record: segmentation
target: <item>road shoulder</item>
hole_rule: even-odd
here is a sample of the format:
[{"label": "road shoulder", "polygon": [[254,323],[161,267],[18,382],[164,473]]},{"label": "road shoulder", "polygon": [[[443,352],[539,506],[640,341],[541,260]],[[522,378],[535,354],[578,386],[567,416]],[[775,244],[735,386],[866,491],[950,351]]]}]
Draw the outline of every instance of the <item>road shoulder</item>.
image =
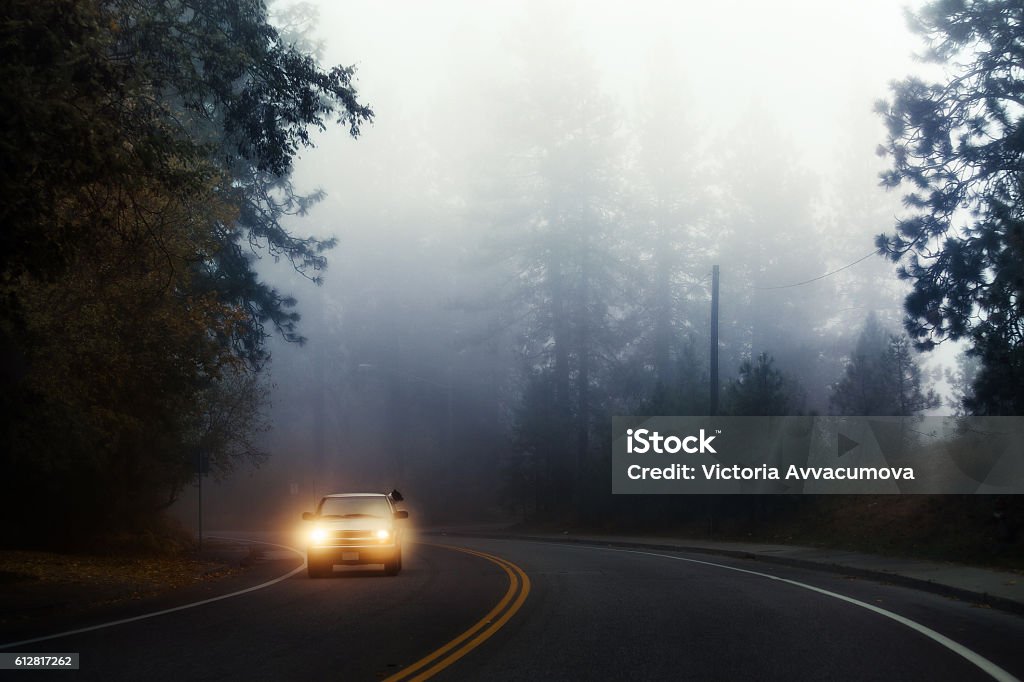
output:
[{"label": "road shoulder", "polygon": [[[69,556],[59,568],[67,574],[66,579],[34,580],[14,580],[0,587],[0,648],[9,643],[131,618],[150,613],[176,608],[259,586],[303,565],[303,556],[250,541],[221,541],[205,549],[203,554],[191,561],[175,560],[175,577],[161,576],[160,571],[150,567],[160,566],[159,560],[145,564],[137,573],[149,568],[155,575],[126,574],[121,580],[111,575],[86,575],[87,571],[99,572],[111,570],[100,561],[91,561]],[[124,565],[133,565],[129,559]]]}]

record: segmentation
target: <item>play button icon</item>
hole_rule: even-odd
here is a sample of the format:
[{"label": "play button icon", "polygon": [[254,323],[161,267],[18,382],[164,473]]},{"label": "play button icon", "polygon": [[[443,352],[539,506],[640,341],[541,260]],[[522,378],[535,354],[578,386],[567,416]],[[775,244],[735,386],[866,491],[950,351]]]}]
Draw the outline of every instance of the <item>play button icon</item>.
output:
[{"label": "play button icon", "polygon": [[858,446],[859,443],[840,433],[837,440],[837,452],[838,456],[841,456]]}]

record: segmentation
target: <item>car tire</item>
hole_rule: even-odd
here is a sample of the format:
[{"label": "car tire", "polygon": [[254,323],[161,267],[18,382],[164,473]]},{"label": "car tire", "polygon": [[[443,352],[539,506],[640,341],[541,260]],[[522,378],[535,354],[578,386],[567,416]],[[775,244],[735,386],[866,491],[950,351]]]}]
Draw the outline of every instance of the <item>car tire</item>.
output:
[{"label": "car tire", "polygon": [[333,571],[333,566],[324,562],[307,559],[307,572],[309,578],[321,578],[329,576]]},{"label": "car tire", "polygon": [[401,569],[401,553],[399,549],[392,558],[392,559],[384,563],[385,573],[388,576],[396,576]]}]

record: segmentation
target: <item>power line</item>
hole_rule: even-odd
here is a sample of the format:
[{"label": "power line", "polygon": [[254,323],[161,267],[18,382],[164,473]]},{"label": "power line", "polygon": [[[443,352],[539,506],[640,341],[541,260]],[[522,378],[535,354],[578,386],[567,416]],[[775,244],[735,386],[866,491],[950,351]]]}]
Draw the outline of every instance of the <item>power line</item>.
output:
[{"label": "power line", "polygon": [[877,250],[873,250],[864,256],[851,263],[837,269],[816,277],[803,281],[785,285],[766,287],[752,287],[757,290],[772,290],[788,288],[800,286],[820,280],[847,269],[877,254]]}]

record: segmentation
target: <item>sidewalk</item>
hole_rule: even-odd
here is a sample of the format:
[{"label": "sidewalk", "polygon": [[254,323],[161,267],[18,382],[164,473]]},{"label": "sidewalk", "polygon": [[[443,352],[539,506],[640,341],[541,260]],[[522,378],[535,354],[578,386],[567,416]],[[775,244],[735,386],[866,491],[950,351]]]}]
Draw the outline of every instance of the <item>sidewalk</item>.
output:
[{"label": "sidewalk", "polygon": [[893,583],[987,605],[1024,615],[1024,575],[1010,572],[935,561],[889,557],[849,551],[784,545],[735,542],[725,542],[652,536],[535,533],[494,528],[451,527],[434,529],[424,534],[514,539],[692,552],[746,559],[810,569],[824,570]]}]

